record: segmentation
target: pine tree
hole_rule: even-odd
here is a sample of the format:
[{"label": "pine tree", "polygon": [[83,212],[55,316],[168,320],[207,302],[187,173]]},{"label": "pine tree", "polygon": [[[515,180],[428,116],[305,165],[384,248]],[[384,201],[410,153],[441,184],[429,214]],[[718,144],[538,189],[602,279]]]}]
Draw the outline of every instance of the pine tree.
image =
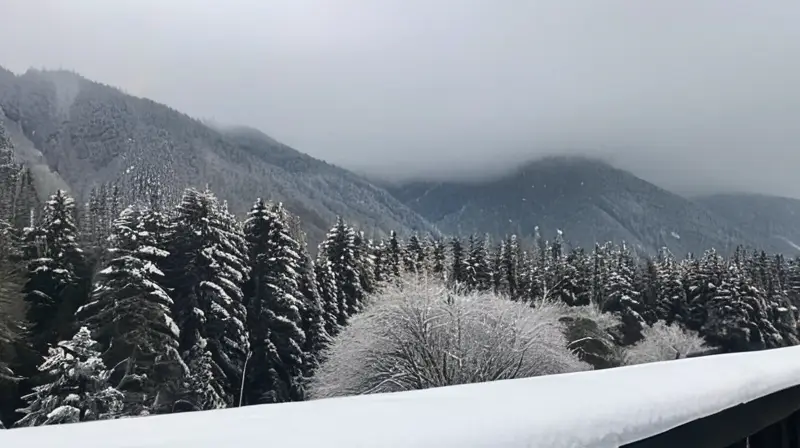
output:
[{"label": "pine tree", "polygon": [[490,270],[492,274],[492,287],[494,292],[499,295],[505,295],[510,297],[509,288],[506,281],[507,279],[504,273],[503,259],[504,259],[506,251],[506,241],[501,241],[492,251],[490,263]]},{"label": "pine tree", "polygon": [[688,317],[688,301],[681,268],[672,255],[665,247],[660,253],[659,259],[655,265],[656,274],[655,283],[657,302],[655,306],[655,312],[657,319],[666,321],[667,325],[671,325],[676,322],[684,324]]},{"label": "pine tree", "polygon": [[370,294],[374,293],[376,289],[375,268],[376,261],[373,255],[373,249],[372,244],[365,236],[363,232],[354,232],[354,239],[353,243],[355,260],[357,265],[359,280],[361,287],[365,294]]},{"label": "pine tree", "polygon": [[49,350],[49,355],[38,368],[48,376],[48,382],[34,388],[34,392],[22,398],[29,403],[27,407],[18,411],[26,415],[15,424],[19,427],[82,422],[117,417],[122,408],[122,394],[108,384],[109,373],[95,348],[95,344],[87,327],[82,327],[71,340],[59,342],[58,346]]},{"label": "pine tree", "polygon": [[387,271],[387,249],[385,243],[382,241],[376,246],[371,247],[371,252],[373,263],[373,272],[372,277],[376,288],[378,288],[389,279],[389,275]]},{"label": "pine tree", "polygon": [[434,278],[445,280],[447,279],[446,258],[447,257],[445,244],[441,238],[437,238],[432,242],[431,269]]},{"label": "pine tree", "polygon": [[299,290],[303,299],[302,316],[302,326],[305,337],[305,343],[303,347],[303,351],[306,359],[304,372],[305,376],[310,376],[319,364],[322,351],[330,342],[330,337],[326,330],[326,319],[321,297],[316,280],[314,264],[305,247],[301,252]]},{"label": "pine tree", "polygon": [[507,294],[514,300],[518,300],[520,295],[519,286],[519,279],[521,267],[521,250],[516,235],[512,235],[507,238],[505,242],[499,269],[500,276],[504,278],[504,282],[507,290]]},{"label": "pine tree", "polygon": [[406,259],[404,251],[397,235],[395,231],[391,230],[386,252],[386,272],[395,279],[399,278],[403,270],[403,260]]},{"label": "pine tree", "polygon": [[359,265],[355,245],[355,231],[339,217],[323,243],[321,251],[330,262],[336,281],[339,307],[338,322],[340,326],[346,325],[349,318],[360,311],[364,300],[365,294],[360,277]]},{"label": "pine tree", "polygon": [[640,301],[640,293],[633,288],[633,274],[630,269],[628,257],[624,247],[615,254],[617,260],[615,267],[611,272],[605,286],[604,301],[602,305],[602,311],[614,313],[620,316],[622,323],[616,335],[617,341],[622,345],[631,345],[642,339],[642,332],[646,323],[641,314],[644,310]]},{"label": "pine tree", "polygon": [[492,285],[492,273],[487,250],[488,237],[481,238],[471,235],[469,241],[469,253],[466,262],[468,267],[466,284],[471,290],[486,291],[490,290]]},{"label": "pine tree", "polygon": [[252,208],[245,224],[245,234],[249,247],[251,276],[245,288],[252,355],[245,381],[245,399],[248,404],[294,401],[303,400],[302,379],[307,360],[302,349],[306,343],[301,319],[302,297],[299,289],[301,282],[301,258],[299,244],[291,237],[282,206],[278,204],[271,209],[259,198]]},{"label": "pine tree", "polygon": [[451,240],[451,252],[452,256],[451,261],[451,274],[450,276],[451,282],[457,285],[466,285],[468,281],[468,274],[469,268],[467,262],[467,258],[462,244],[460,238],[454,236]]},{"label": "pine tree", "polygon": [[319,257],[314,265],[314,270],[321,301],[323,314],[323,319],[325,323],[325,329],[328,335],[335,336],[341,330],[338,322],[339,310],[338,298],[339,294],[335,276],[333,271],[331,263],[325,256]]},{"label": "pine tree", "polygon": [[180,344],[181,354],[192,375],[186,382],[198,385],[184,399],[199,409],[209,409],[233,405],[241,387],[242,371],[250,348],[245,326],[246,314],[241,287],[248,278],[249,270],[246,261],[247,245],[239,225],[211,193],[187,189],[173,219],[165,270],[166,283],[170,288],[174,303],[173,312],[181,333]]},{"label": "pine tree", "polygon": [[723,273],[727,270],[721,257],[713,250],[708,250],[701,259],[693,259],[687,260],[687,269],[686,282],[688,306],[684,323],[688,329],[702,333],[701,329],[705,326],[708,319],[709,310],[708,303],[718,295],[717,290],[722,283],[724,277]]},{"label": "pine tree", "polygon": [[421,274],[423,269],[425,258],[425,253],[424,248],[420,239],[415,233],[409,239],[404,252],[405,256],[404,259],[405,271],[410,273]]},{"label": "pine tree", "polygon": [[27,254],[31,260],[28,264],[28,278],[23,290],[28,307],[26,319],[30,322],[29,337],[30,344],[39,354],[46,355],[48,345],[70,337],[74,330],[74,311],[85,302],[88,281],[84,255],[77,243],[77,228],[75,224],[74,201],[62,191],[58,191],[48,200],[41,226],[26,231]]},{"label": "pine tree", "polygon": [[173,301],[161,285],[163,274],[160,268],[169,253],[158,247],[162,244],[146,228],[144,217],[149,215],[149,226],[159,219],[151,212],[128,206],[117,219],[111,239],[110,262],[100,273],[89,303],[79,309],[77,315],[93,332],[106,365],[111,366],[123,375],[119,388],[126,396],[126,414],[135,415],[162,412],[171,405],[165,401],[165,386],[180,380],[186,372],[178,351],[180,333],[172,314]]}]

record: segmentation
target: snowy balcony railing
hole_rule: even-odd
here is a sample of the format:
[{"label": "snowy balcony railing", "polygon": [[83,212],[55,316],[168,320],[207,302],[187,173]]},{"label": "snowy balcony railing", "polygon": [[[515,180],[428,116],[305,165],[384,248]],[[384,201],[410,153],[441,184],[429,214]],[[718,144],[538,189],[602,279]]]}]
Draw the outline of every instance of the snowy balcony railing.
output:
[{"label": "snowy balcony railing", "polygon": [[800,346],[767,351],[702,357],[604,370],[449,387],[410,392],[353,397],[109,421],[0,431],[0,447],[114,448],[123,447],[213,448],[258,445],[282,447],[563,447],[727,447],[798,446],[799,424],[796,412],[800,406]]}]

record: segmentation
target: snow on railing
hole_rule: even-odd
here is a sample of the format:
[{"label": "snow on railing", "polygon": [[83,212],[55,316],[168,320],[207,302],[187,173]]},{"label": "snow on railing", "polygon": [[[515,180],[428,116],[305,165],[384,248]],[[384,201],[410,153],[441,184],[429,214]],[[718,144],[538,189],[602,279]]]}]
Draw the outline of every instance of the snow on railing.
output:
[{"label": "snow on railing", "polygon": [[213,448],[251,445],[255,442],[266,446],[389,447],[615,447],[650,437],[687,423],[800,384],[800,346],[766,351],[692,358],[596,371],[456,386],[401,393],[368,395],[306,402],[255,406],[232,409],[0,431],[0,447],[56,446],[60,448],[167,447]]}]

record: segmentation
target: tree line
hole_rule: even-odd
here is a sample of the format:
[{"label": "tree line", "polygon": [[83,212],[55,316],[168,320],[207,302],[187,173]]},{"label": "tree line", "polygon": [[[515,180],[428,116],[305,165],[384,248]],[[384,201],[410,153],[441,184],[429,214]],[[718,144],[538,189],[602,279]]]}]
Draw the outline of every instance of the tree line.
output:
[{"label": "tree line", "polygon": [[[524,247],[513,235],[498,241],[477,234],[465,238],[410,235],[406,241],[393,232],[381,240],[372,240],[339,218],[313,256],[309,250],[298,219],[280,204],[256,200],[246,218],[239,221],[210,190],[186,189],[175,205],[155,182],[143,180],[136,187],[99,186],[81,207],[64,191],[55,192],[41,207],[30,201],[0,208],[0,414],[5,425],[29,426],[304,400],[308,382],[325,357],[327,345],[364,309],[377,291],[409,274],[436,279],[453,289],[493,293],[530,307],[547,300],[575,307],[592,304],[620,321],[609,333],[617,346],[632,346],[656,323],[696,332],[721,352],[754,350],[798,344],[798,301],[800,297],[800,261],[740,248],[727,258],[713,251],[679,260],[665,250],[655,257],[639,256],[624,245],[599,244],[590,250],[568,247],[560,233],[551,242],[537,235],[533,244]],[[25,169],[6,162],[4,185],[24,185]],[[598,362],[585,346],[580,357],[597,368],[616,366],[614,359]]]}]

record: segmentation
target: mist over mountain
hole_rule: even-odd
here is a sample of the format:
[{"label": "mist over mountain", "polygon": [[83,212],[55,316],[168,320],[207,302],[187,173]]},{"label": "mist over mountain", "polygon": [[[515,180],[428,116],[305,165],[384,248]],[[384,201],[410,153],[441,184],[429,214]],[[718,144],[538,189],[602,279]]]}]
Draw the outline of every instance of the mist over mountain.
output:
[{"label": "mist over mountain", "polygon": [[[550,240],[560,231],[573,247],[593,247],[595,243],[610,241],[625,242],[642,253],[654,254],[664,246],[676,254],[699,253],[712,248],[724,253],[731,252],[737,245],[786,253],[797,253],[800,227],[791,217],[800,202],[782,198],[769,198],[767,203],[756,200],[740,201],[738,196],[706,197],[697,201],[670,192],[600,160],[582,157],[547,157],[527,164],[503,176],[486,179],[443,181],[419,181],[390,185],[389,189],[396,197],[447,233],[458,234],[487,233],[495,237],[515,234],[530,241],[538,234]],[[768,213],[770,218],[761,217],[759,213]],[[783,213],[770,213],[781,209]]]},{"label": "mist over mountain", "polygon": [[254,129],[243,127],[210,127],[184,114],[153,101],[128,95],[115,88],[91,81],[72,72],[30,70],[19,76],[0,68],[0,108],[19,159],[32,165],[40,195],[46,196],[58,188],[66,188],[80,200],[86,200],[92,188],[107,182],[124,182],[140,172],[174,193],[187,186],[210,187],[229,203],[231,210],[239,215],[245,213],[256,198],[283,201],[289,209],[301,217],[313,242],[318,242],[338,216],[344,217],[369,234],[379,235],[390,228],[403,232],[433,230],[428,223],[381,189],[355,174],[299,152]]}]

